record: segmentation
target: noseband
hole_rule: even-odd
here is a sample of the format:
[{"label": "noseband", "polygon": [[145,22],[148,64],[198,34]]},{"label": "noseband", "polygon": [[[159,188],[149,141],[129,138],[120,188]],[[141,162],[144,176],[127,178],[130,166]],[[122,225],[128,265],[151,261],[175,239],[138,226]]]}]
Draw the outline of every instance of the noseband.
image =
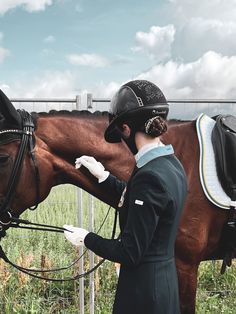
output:
[{"label": "noseband", "polygon": [[0,136],[5,134],[19,137],[21,140],[19,149],[15,159],[12,171],[9,180],[7,188],[7,193],[5,197],[1,200],[0,207],[0,237],[5,236],[5,231],[14,220],[13,214],[11,211],[11,204],[16,192],[16,189],[21,173],[23,163],[28,147],[30,156],[33,162],[35,171],[36,191],[36,205],[33,209],[37,207],[40,200],[39,181],[39,172],[35,155],[34,150],[33,133],[35,129],[34,123],[31,115],[27,112],[23,110],[18,110],[19,113],[22,119],[22,129],[9,129],[0,131]]}]

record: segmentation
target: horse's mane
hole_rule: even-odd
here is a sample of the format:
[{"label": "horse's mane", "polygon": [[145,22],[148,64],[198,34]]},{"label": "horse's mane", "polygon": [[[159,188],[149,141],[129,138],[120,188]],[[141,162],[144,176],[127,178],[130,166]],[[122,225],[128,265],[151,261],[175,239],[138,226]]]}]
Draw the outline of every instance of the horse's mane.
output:
[{"label": "horse's mane", "polygon": [[99,111],[91,112],[87,110],[71,110],[73,111],[65,110],[51,110],[48,112],[34,112],[30,113],[35,117],[39,117],[54,116],[87,116],[94,117],[103,116],[107,116],[109,113],[106,111]]},{"label": "horse's mane", "polygon": [[36,129],[37,127],[37,122],[40,117],[68,117],[75,118],[77,117],[86,118],[88,117],[92,119],[106,117],[108,117],[109,114],[108,111],[99,111],[91,112],[87,110],[70,110],[72,111],[66,110],[51,110],[48,112],[31,112],[31,115],[33,119]]},{"label": "horse's mane", "polygon": [[193,120],[186,120],[178,119],[172,118],[174,119],[169,119],[168,122],[178,122],[176,123],[181,122],[179,123],[184,122],[190,122]]},{"label": "horse's mane", "polygon": [[194,120],[189,120],[175,119],[170,119],[166,121],[169,123],[167,124],[179,124],[191,122],[196,121]]}]

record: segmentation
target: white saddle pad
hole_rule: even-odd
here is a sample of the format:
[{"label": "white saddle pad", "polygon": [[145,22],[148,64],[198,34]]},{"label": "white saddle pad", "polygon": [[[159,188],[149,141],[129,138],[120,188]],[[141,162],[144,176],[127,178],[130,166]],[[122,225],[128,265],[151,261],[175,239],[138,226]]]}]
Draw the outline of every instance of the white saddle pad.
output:
[{"label": "white saddle pad", "polygon": [[217,176],[215,159],[214,152],[211,140],[211,136],[212,130],[216,122],[205,114],[201,114],[198,118],[196,122],[197,132],[200,148],[200,155],[199,168],[201,184],[205,194],[208,199],[214,204],[219,207],[226,209],[230,208],[230,205],[235,206],[235,202],[232,202],[228,195],[224,191]]}]

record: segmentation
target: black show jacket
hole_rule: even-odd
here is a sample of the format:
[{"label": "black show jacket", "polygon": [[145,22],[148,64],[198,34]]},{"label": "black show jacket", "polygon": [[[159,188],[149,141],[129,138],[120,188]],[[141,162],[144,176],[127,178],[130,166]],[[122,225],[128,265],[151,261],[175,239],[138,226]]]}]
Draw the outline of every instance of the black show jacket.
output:
[{"label": "black show jacket", "polygon": [[[113,310],[113,314],[174,314],[179,313],[179,306],[178,283],[174,255],[174,248],[177,230],[187,190],[186,177],[182,166],[176,157],[172,154],[155,158],[149,161],[140,168],[135,169],[128,183],[123,205],[119,209],[121,236],[119,240],[105,239],[91,232],[85,237],[85,246],[100,256],[114,262],[120,263],[121,267]],[[120,194],[127,184],[118,180],[111,174],[106,181],[101,184],[106,184],[108,189],[116,189]]]}]

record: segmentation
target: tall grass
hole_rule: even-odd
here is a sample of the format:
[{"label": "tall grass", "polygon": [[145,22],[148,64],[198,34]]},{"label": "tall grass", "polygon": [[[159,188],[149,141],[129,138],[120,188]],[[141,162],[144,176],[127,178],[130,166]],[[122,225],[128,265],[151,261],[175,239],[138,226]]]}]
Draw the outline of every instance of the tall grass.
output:
[{"label": "tall grass", "polygon": [[227,269],[224,275],[220,275],[220,271],[222,262],[221,261],[211,262],[210,261],[201,263],[199,271],[198,280],[197,305],[197,313],[205,314],[206,313],[212,314],[213,313],[217,314],[221,313],[228,314],[232,314],[236,313],[236,262],[234,261],[231,267]]},{"label": "tall grass", "polygon": [[[8,314],[42,313],[47,314],[60,313],[67,314],[79,313],[79,281],[61,283],[38,280],[19,272],[0,260],[0,299],[1,313]],[[78,257],[78,250],[65,239],[63,234],[23,230],[9,229],[5,238],[1,240],[1,244],[7,254],[9,259],[24,267],[39,268],[52,268],[64,266],[69,264]],[[197,301],[197,313],[235,313],[236,303],[236,263],[228,270],[224,276],[219,275],[220,263],[205,262],[200,265]],[[67,224],[77,225],[78,210],[77,199],[77,189],[72,186],[66,185],[61,187],[54,188],[47,200],[42,203],[36,211],[32,212],[28,210],[21,217],[32,221],[60,226]],[[115,265],[107,261],[95,272],[95,314],[107,314],[111,312],[117,280]],[[97,231],[108,209],[107,205],[95,200],[94,205],[95,223],[94,227]],[[114,211],[110,210],[107,221],[99,234],[110,238],[113,223]],[[55,275],[50,275],[56,278],[73,276],[80,271],[77,264],[70,269]],[[84,217],[84,227],[88,229],[88,195],[84,193],[83,201]],[[89,280],[86,276],[85,283],[85,314],[89,313]],[[85,255],[85,270],[89,268],[88,257]],[[99,261],[99,257],[95,257],[95,262]],[[43,276],[50,276],[45,272]]]}]

